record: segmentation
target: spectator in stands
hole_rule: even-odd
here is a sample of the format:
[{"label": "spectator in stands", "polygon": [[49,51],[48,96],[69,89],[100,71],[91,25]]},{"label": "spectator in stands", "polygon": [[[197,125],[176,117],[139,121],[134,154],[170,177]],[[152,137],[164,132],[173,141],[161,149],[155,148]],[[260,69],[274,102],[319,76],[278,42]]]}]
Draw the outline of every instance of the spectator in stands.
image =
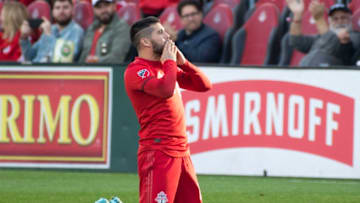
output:
[{"label": "spectator in stands", "polygon": [[23,21],[27,20],[28,16],[27,10],[25,6],[18,2],[10,1],[3,4],[1,15],[1,20],[3,29],[0,33],[0,61],[19,61],[21,57],[21,48],[19,42],[20,37],[21,33],[20,32],[20,28],[23,22]]},{"label": "spectator in stands", "polygon": [[29,21],[24,21],[21,28],[21,46],[24,56],[27,61],[38,62],[72,62],[76,60],[79,55],[84,32],[80,25],[74,22],[72,19],[73,4],[71,0],[55,0],[52,11],[53,19],[56,24],[51,25],[50,21],[44,17],[40,27],[42,29],[43,33],[38,41],[32,46],[28,38],[32,30],[28,22]]},{"label": "spectator in stands", "polygon": [[290,45],[302,52],[308,54],[303,57],[300,63],[300,66],[319,66],[342,65],[351,65],[351,59],[356,51],[360,46],[360,35],[352,30],[351,11],[343,4],[335,4],[329,9],[328,16],[329,14],[328,24],[324,17],[325,6],[317,0],[313,0],[310,4],[309,9],[315,21],[319,35],[315,36],[304,36],[301,32],[301,27],[302,17],[304,10],[304,4],[303,0],[287,0],[288,5],[293,14],[293,19],[290,28]]},{"label": "spectator in stands", "polygon": [[220,35],[213,29],[203,23],[203,16],[201,4],[197,1],[191,0],[184,0],[179,3],[177,9],[179,15],[180,15],[182,24],[184,28],[177,33],[168,26],[165,25],[168,33],[170,33],[172,39],[176,40],[176,44],[181,51],[182,51],[186,58],[193,62],[210,63],[215,63],[219,61],[221,53],[219,51],[222,45]]},{"label": "spectator in stands", "polygon": [[85,62],[89,63],[93,62],[106,63],[123,63],[125,60],[129,51],[130,45],[130,35],[129,31],[130,29],[128,25],[124,20],[119,18],[116,12],[115,0],[93,0],[92,2],[93,6],[95,19],[92,25],[87,29],[80,58],[80,62]]}]

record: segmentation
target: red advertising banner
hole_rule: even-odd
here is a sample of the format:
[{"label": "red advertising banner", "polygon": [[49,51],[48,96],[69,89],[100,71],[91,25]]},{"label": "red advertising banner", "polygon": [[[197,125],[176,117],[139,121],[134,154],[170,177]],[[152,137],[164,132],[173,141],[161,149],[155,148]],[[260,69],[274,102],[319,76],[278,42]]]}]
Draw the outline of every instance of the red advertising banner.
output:
[{"label": "red advertising banner", "polygon": [[75,69],[55,71],[50,69],[38,71],[0,71],[0,164],[13,163],[23,164],[21,163],[52,164],[82,164],[109,165],[109,107],[109,98],[111,82],[111,69],[101,69],[82,71],[85,69]]},{"label": "red advertising banner", "polygon": [[272,80],[243,80],[218,83],[214,84],[212,90],[204,94],[187,91],[182,92],[187,120],[187,130],[192,154],[216,150],[218,149],[255,147],[270,148],[278,148],[303,152],[325,157],[353,167],[354,125],[354,99],[327,89],[296,83]]}]

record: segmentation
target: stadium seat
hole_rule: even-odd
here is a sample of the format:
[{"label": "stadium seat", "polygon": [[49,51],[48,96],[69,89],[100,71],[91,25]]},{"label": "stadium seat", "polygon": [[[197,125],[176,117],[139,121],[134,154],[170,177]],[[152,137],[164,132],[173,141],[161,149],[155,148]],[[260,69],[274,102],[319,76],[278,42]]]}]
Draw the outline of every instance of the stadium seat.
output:
[{"label": "stadium seat", "polygon": [[141,0],[122,0],[128,3],[132,3],[139,4],[139,1]]},{"label": "stadium seat", "polygon": [[234,8],[239,4],[241,0],[213,0],[214,4],[213,2],[213,7],[214,7],[219,4],[225,4],[229,6],[230,8]]},{"label": "stadium seat", "polygon": [[228,30],[225,34],[223,42],[221,58],[220,59],[220,63],[225,64],[229,64],[231,59],[232,53],[232,38],[236,30],[232,27],[228,29]]},{"label": "stadium seat", "polygon": [[29,14],[30,18],[34,19],[38,18],[42,18],[43,16],[50,20],[51,20],[51,10],[50,6],[46,1],[42,0],[38,0],[33,2],[27,7]]},{"label": "stadium seat", "polygon": [[303,54],[293,49],[290,45],[289,41],[290,33],[286,33],[283,37],[281,43],[281,51],[279,63],[278,65],[281,66],[289,66],[287,65],[295,66],[297,65],[303,56]]},{"label": "stadium seat", "polygon": [[79,1],[81,2],[77,2],[74,6],[73,13],[74,21],[76,22],[83,27],[84,30],[86,30],[89,25],[92,24],[94,16],[93,11],[92,5],[89,2],[85,1]]},{"label": "stadium seat", "polygon": [[222,41],[223,40],[226,32],[233,24],[233,17],[231,9],[228,5],[220,3],[221,4],[218,4],[213,8],[210,11],[205,17],[203,22],[217,31],[221,37]]},{"label": "stadium seat", "polygon": [[277,29],[278,23],[279,12],[278,8],[274,5],[269,3],[265,3],[257,8],[254,13],[241,29],[236,32],[233,37],[232,47],[233,53],[231,60],[231,64],[235,65],[239,64],[254,65],[259,65],[268,64],[270,59],[270,54],[272,54],[268,52],[269,47],[268,44],[276,38],[278,33]]},{"label": "stadium seat", "polygon": [[279,21],[279,29],[283,31],[281,31],[282,34],[280,35],[284,35],[287,32],[288,28],[288,22],[286,22],[286,20],[290,14],[290,10],[287,7],[287,5],[286,0],[252,0],[256,3],[249,9],[248,10],[244,15],[245,22],[246,21],[247,21],[258,7],[266,3],[270,3],[275,5],[279,10],[280,14]]},{"label": "stadium seat", "polygon": [[130,25],[131,25],[138,20],[141,19],[141,13],[140,9],[137,4],[133,3],[128,3],[124,5],[126,6],[121,7],[117,12],[120,18],[122,18]]},{"label": "stadium seat", "polygon": [[271,3],[273,4],[278,8],[280,13],[281,13],[284,7],[285,6],[287,5],[286,0],[251,0],[252,2],[250,8],[246,13],[245,15],[245,19],[248,20],[250,17],[258,7],[265,3]]},{"label": "stadium seat", "polygon": [[[280,60],[279,65],[286,65],[297,66],[305,54],[302,53],[290,47],[289,42],[289,34],[287,34],[282,41],[282,44]],[[302,33],[306,35],[314,35],[318,33],[315,22],[311,15],[310,11],[306,11],[304,14],[302,24]],[[327,19],[327,15],[326,12],[324,18]]]},{"label": "stadium seat", "polygon": [[[204,3],[203,7],[203,11],[205,15],[213,8],[217,5],[220,4],[225,4],[229,6],[229,7],[233,9],[243,0],[214,0],[210,1],[201,1]],[[244,0],[242,1],[247,1],[248,3],[248,0]]]},{"label": "stadium seat", "polygon": [[127,2],[123,0],[118,0],[120,1],[116,1],[116,10],[119,11],[122,7],[126,6]]},{"label": "stadium seat", "polygon": [[167,22],[171,25],[175,27],[176,30],[180,30],[183,26],[182,27],[181,19],[177,12],[177,5],[175,4],[166,8],[162,13],[159,18],[160,18],[161,23],[163,23]]},{"label": "stadium seat", "polygon": [[20,2],[26,6],[26,7],[32,3],[34,1],[32,0],[18,0],[18,2]]},{"label": "stadium seat", "polygon": [[353,29],[359,32],[360,32],[360,6],[357,10],[356,9],[354,13],[353,11],[352,20]]},{"label": "stadium seat", "polygon": [[278,7],[280,12],[281,12],[286,5],[286,1],[284,0],[258,0],[255,5],[256,5],[256,7],[260,6],[261,4],[268,3],[272,3]]},{"label": "stadium seat", "polygon": [[256,3],[253,3],[253,6],[248,9],[244,15],[245,22],[246,21],[249,19],[256,9],[257,8],[263,4],[268,3],[274,4],[279,10],[280,14],[279,23],[279,25],[283,31],[282,33],[285,34],[286,30],[287,32],[288,26],[286,20],[290,14],[290,10],[287,7],[287,5],[286,0],[252,0]]},{"label": "stadium seat", "polygon": [[243,0],[233,9],[233,13],[234,19],[233,17],[234,28],[236,28],[236,30],[242,26],[245,22],[245,13],[249,10],[251,6],[249,1],[245,0]]},{"label": "stadium seat", "polygon": [[220,63],[227,64],[229,64],[231,59],[232,51],[232,39],[235,32],[241,27],[242,27],[245,22],[245,13],[249,10],[250,6],[250,2],[246,0],[242,0],[233,10],[233,25],[226,31],[223,42],[223,46],[222,53],[220,61]]},{"label": "stadium seat", "polygon": [[360,7],[360,1],[358,0],[352,0],[348,5],[348,6],[353,12],[357,11]]}]

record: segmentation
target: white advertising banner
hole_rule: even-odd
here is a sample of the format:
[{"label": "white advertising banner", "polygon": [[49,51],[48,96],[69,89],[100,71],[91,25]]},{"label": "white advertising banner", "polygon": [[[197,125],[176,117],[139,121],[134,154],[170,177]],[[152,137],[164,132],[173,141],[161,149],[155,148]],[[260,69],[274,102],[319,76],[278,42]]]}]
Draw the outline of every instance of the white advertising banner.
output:
[{"label": "white advertising banner", "polygon": [[187,122],[187,131],[192,157],[196,171],[201,174],[256,175],[283,176],[306,177],[341,178],[360,178],[360,71],[352,70],[310,69],[284,69],[220,68],[202,68],[213,84],[212,90],[205,93],[186,91],[182,92]]}]

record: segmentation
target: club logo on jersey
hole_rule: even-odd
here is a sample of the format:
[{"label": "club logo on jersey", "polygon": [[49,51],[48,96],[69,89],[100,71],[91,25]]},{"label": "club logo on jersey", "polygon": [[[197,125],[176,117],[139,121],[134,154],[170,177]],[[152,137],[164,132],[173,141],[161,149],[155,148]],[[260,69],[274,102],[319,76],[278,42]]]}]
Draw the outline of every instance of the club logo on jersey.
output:
[{"label": "club logo on jersey", "polygon": [[143,70],[140,70],[137,72],[138,76],[142,78],[143,79],[144,79],[150,76],[150,72],[146,69],[141,69]]},{"label": "club logo on jersey", "polygon": [[159,193],[158,193],[156,198],[155,199],[156,202],[159,203],[167,203],[168,202],[167,195],[162,191]]}]

